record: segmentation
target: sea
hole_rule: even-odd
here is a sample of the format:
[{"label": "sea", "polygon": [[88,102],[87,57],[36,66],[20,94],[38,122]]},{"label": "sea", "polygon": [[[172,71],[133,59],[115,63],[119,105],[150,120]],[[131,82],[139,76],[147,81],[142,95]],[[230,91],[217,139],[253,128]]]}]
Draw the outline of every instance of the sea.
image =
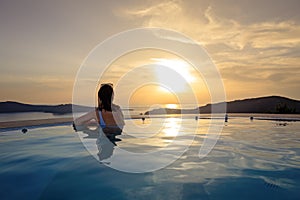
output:
[{"label": "sea", "polygon": [[[196,119],[194,115],[161,115],[143,120],[135,118],[126,117],[123,133],[114,140],[108,140],[97,127],[86,127],[75,132],[70,124],[59,124],[46,127],[30,127],[26,133],[22,133],[21,129],[10,129],[0,130],[0,199],[120,199],[183,199],[190,200],[208,199],[212,200],[225,199],[283,199],[300,200],[300,124],[300,115],[232,114],[228,113],[228,122],[219,116],[200,114]],[[14,114],[0,114],[0,121],[12,121],[64,117],[73,115],[54,115],[47,113],[16,113]],[[135,115],[144,111],[145,108],[133,109]]]}]

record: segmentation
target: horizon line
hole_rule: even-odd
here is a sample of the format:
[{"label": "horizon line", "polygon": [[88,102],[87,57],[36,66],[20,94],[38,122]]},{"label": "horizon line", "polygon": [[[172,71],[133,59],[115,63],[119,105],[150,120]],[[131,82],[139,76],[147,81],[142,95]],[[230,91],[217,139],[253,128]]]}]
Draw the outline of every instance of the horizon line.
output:
[{"label": "horizon line", "polygon": [[[73,105],[80,106],[95,107],[92,105],[83,105],[73,104],[72,102],[66,103],[33,103],[25,102],[14,100],[3,100],[5,101],[0,101],[0,103],[9,103],[7,102],[16,103],[25,104],[29,105],[46,106],[50,106],[67,105]],[[284,98],[292,100],[300,101],[300,99],[293,98],[285,96],[275,95],[269,95],[267,96],[249,97],[241,98],[237,99],[227,100],[225,101],[226,103],[236,101],[254,99],[264,98],[273,97],[277,97]],[[134,106],[150,106],[155,104],[134,104]],[[225,103],[223,102],[208,102],[205,104],[202,105],[216,104],[221,103]],[[169,102],[171,103],[154,103],[157,104],[161,104],[165,105],[170,104],[181,105],[177,103],[173,103]],[[181,104],[184,105],[193,105],[193,103],[187,103],[185,104]]]}]

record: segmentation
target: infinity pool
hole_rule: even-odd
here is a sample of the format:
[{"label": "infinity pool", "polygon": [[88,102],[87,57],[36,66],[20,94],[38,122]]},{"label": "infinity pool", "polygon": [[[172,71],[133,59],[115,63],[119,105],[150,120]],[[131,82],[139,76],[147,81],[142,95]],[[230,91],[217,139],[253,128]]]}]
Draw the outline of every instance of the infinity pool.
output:
[{"label": "infinity pool", "polygon": [[[193,119],[183,119],[180,123],[181,128],[179,142],[170,148],[170,152],[177,152],[185,141],[191,139],[190,135],[195,134],[194,140],[182,155],[166,166],[160,169],[145,173],[128,173],[112,168],[116,157],[122,156],[122,150],[138,153],[152,152],[162,148],[166,148],[178,134],[172,135],[172,129],[178,125],[178,119],[169,118],[164,124],[165,128],[156,130],[156,134],[149,136],[149,132],[134,132],[134,127],[140,127],[147,126],[147,121],[143,124],[137,120],[132,120],[126,125],[124,135],[118,137],[122,140],[115,143],[106,153],[101,156],[107,149],[103,146],[99,149],[99,136],[82,132],[75,133],[71,126],[56,126],[31,129],[24,135],[20,130],[0,132],[0,160],[0,199],[160,199],[282,199],[300,199],[300,122],[282,122],[258,120],[251,121],[247,118],[232,118],[225,124],[219,139],[211,152],[203,158],[199,159],[199,150],[205,139],[209,120],[203,119],[197,121]],[[151,157],[150,163],[159,163],[163,161],[162,157]],[[123,161],[125,164],[133,162],[125,157]],[[158,123],[163,119],[153,119],[152,124]],[[154,126],[149,130],[158,128]],[[136,166],[145,168],[149,166]],[[133,135],[128,134],[133,131]]]}]

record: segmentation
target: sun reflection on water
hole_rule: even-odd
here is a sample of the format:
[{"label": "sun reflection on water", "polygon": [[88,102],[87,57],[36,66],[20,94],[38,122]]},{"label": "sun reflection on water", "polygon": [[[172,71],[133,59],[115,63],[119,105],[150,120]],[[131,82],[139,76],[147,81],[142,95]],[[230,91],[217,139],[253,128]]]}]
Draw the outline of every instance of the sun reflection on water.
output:
[{"label": "sun reflection on water", "polygon": [[180,129],[181,123],[182,120],[179,118],[167,118],[165,121],[164,126],[162,130],[162,134],[163,132],[164,136],[169,137],[176,137],[178,134]]}]

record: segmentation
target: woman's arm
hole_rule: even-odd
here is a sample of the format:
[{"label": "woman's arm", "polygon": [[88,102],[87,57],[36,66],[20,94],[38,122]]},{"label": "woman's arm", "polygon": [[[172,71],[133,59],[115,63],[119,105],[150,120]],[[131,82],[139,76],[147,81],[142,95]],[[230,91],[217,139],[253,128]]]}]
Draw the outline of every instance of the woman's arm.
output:
[{"label": "woman's arm", "polygon": [[78,126],[82,125],[86,125],[92,120],[96,120],[97,122],[97,118],[96,111],[94,110],[91,111],[79,117],[74,120],[74,125]]}]

